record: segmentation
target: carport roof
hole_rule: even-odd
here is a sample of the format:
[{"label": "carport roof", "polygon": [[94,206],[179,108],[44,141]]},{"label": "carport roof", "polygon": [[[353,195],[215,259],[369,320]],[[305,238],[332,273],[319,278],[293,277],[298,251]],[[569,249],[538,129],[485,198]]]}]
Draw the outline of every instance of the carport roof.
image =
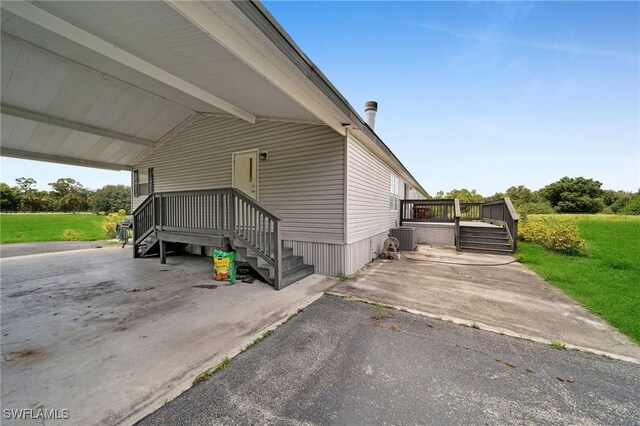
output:
[{"label": "carport roof", "polygon": [[234,116],[252,123],[258,118],[265,117],[326,124],[343,135],[350,129],[419,190],[424,190],[339,93],[306,57],[262,5],[253,2],[209,1],[122,2],[6,1],[1,3],[2,123],[1,155],[112,169],[129,170],[158,144],[169,139],[201,114],[221,114]]}]

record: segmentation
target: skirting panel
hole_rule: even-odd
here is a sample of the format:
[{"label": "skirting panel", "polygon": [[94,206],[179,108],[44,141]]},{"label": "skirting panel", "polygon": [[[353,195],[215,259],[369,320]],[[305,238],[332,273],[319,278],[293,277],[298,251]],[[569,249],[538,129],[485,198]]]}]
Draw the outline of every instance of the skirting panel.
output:
[{"label": "skirting panel", "polygon": [[284,246],[293,248],[294,255],[302,256],[305,263],[315,265],[315,273],[331,276],[336,276],[344,273],[344,253],[345,246],[341,244],[334,244],[296,241],[284,240]]},{"label": "skirting panel", "polygon": [[376,258],[380,253],[382,249],[383,243],[388,236],[388,231],[387,231],[356,242],[345,246],[345,274],[348,275],[355,273],[362,267]]}]

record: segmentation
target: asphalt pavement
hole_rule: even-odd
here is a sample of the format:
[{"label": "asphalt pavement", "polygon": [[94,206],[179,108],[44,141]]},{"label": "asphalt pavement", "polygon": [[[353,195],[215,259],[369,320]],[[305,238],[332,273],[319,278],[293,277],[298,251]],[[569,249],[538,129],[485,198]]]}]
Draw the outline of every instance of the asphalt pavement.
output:
[{"label": "asphalt pavement", "polygon": [[333,424],[348,425],[383,424],[640,424],[640,365],[577,351],[556,349],[544,344],[407,313],[325,295],[278,329],[265,340],[234,358],[229,366],[184,393],[141,421],[139,425],[270,424]]}]

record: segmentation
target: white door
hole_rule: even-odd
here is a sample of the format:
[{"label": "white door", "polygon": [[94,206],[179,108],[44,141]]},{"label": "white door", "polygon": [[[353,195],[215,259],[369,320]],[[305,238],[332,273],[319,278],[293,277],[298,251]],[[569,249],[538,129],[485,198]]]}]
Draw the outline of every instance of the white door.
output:
[{"label": "white door", "polygon": [[258,152],[257,150],[233,153],[233,178],[232,183],[233,187],[240,190],[254,199],[258,200]]}]

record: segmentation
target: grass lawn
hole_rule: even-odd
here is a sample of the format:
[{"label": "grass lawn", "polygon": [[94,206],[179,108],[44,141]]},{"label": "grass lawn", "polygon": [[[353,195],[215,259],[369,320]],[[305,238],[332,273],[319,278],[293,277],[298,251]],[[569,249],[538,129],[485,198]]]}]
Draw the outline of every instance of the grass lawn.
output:
[{"label": "grass lawn", "polygon": [[[557,219],[575,221],[580,231],[581,236],[587,240],[587,256],[570,256],[549,252],[536,243],[518,242],[518,259],[547,280],[560,288],[594,313],[600,316],[640,344],[640,217],[599,215],[564,217],[556,214]],[[530,215],[528,220],[535,220],[540,216]]]},{"label": "grass lawn", "polygon": [[26,213],[6,214],[0,214],[0,243],[36,242],[49,241],[62,241],[65,230],[71,230],[77,233],[75,240],[88,241],[104,239],[105,235],[100,226],[106,217],[92,214],[36,213],[30,214]]}]

